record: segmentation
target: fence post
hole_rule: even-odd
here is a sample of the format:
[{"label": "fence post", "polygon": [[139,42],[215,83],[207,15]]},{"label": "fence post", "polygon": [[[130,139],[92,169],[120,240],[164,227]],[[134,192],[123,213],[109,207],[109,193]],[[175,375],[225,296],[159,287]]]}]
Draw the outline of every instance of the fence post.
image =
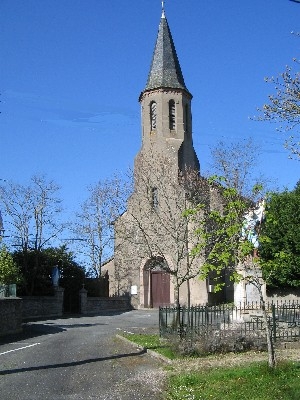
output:
[{"label": "fence post", "polygon": [[208,307],[206,304],[205,309],[205,322],[208,326],[209,320],[209,318]]},{"label": "fence post", "polygon": [[272,325],[273,339],[275,343],[276,341],[276,321],[275,308],[275,304],[272,304],[271,308],[272,310],[272,323],[273,327]]},{"label": "fence post", "polygon": [[84,288],[83,288],[79,291],[80,301],[80,313],[82,314],[86,314],[88,310],[87,309],[87,290]]},{"label": "fence post", "polygon": [[64,307],[64,288],[57,286],[58,287],[54,287],[54,294],[56,301],[56,307],[57,311],[56,312],[59,316],[63,315]]}]

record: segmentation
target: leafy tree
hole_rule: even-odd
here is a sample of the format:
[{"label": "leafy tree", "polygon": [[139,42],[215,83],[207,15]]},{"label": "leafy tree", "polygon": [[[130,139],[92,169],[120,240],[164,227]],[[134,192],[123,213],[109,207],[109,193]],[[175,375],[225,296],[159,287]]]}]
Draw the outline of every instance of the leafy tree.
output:
[{"label": "leafy tree", "polygon": [[79,304],[79,292],[83,287],[85,280],[85,269],[79,265],[75,261],[73,252],[68,251],[67,246],[62,246],[58,248],[51,248],[44,250],[52,266],[56,265],[59,267],[60,275],[59,286],[64,288],[64,312],[78,312]]},{"label": "leafy tree", "polygon": [[[276,93],[269,96],[269,102],[263,105],[262,109],[258,110],[263,114],[257,119],[274,122],[278,125],[278,129],[290,134],[289,135],[285,142],[285,146],[290,153],[290,157],[300,160],[300,137],[299,133],[300,113],[300,72],[294,72],[290,66],[287,66],[285,71],[276,77],[266,78],[266,82],[270,83],[274,86]],[[294,63],[298,63],[298,59],[294,59]]]},{"label": "leafy tree", "polygon": [[33,295],[47,295],[53,293],[53,288],[51,274],[54,266],[58,266],[60,271],[60,279],[59,284],[61,287],[68,288],[72,287],[76,290],[79,290],[84,282],[85,270],[74,261],[74,254],[67,250],[66,246],[62,246],[58,248],[48,248],[40,250],[39,259],[39,267],[37,271],[35,271],[35,255],[34,251],[30,251],[26,254],[27,260],[27,266],[25,270],[23,261],[24,253],[21,251],[16,251],[13,255],[14,260],[21,266],[20,268],[23,275],[24,279],[18,290],[19,294],[26,295],[28,282],[32,284],[34,288]]},{"label": "leafy tree", "polygon": [[261,239],[261,245],[259,250],[264,277],[269,285],[276,287],[300,287],[300,232],[299,228],[300,224],[300,181],[293,191],[285,191],[281,193],[275,193],[271,194],[266,206],[266,217],[262,226]]},{"label": "leafy tree", "polygon": [[39,274],[40,260],[40,255],[42,250],[51,244],[51,241],[58,238],[65,226],[59,222],[59,217],[61,210],[61,201],[57,198],[58,186],[52,181],[47,181],[45,177],[34,176],[28,186],[7,182],[5,186],[0,187],[0,200],[7,216],[6,229],[11,240],[11,245],[19,248],[22,253],[22,268],[26,277],[26,290],[27,294],[32,294]]},{"label": "leafy tree", "polygon": [[20,283],[22,279],[19,267],[17,265],[14,261],[14,260],[12,256],[8,251],[4,245],[0,249],[0,283],[6,285],[11,284],[15,284]]},{"label": "leafy tree", "polygon": [[195,233],[197,237],[197,244],[192,251],[192,254],[205,254],[205,258],[200,270],[200,278],[203,279],[214,277],[216,290],[221,290],[224,284],[220,280],[225,270],[230,274],[232,280],[238,282],[242,280],[255,286],[259,294],[261,306],[266,332],[266,337],[268,345],[269,363],[270,367],[275,367],[275,354],[267,314],[265,302],[262,289],[264,284],[261,274],[261,267],[259,261],[254,252],[255,248],[254,244],[249,240],[247,235],[242,236],[246,226],[245,221],[254,200],[260,197],[260,187],[253,187],[253,197],[252,202],[244,198],[239,194],[237,189],[230,186],[224,177],[214,177],[210,179],[210,184],[219,191],[221,202],[213,208],[209,208],[204,204],[199,204],[195,209],[187,210],[187,214],[196,215],[200,212],[203,216]]}]

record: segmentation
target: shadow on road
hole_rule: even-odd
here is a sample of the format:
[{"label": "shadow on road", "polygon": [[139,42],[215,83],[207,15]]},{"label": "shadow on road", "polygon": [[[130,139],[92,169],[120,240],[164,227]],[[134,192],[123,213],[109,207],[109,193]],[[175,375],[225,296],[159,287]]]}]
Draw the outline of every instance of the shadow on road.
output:
[{"label": "shadow on road", "polygon": [[73,314],[65,315],[57,319],[50,319],[46,322],[42,321],[38,323],[34,321],[28,321],[24,323],[22,328],[22,332],[16,334],[12,334],[0,337],[0,345],[16,342],[23,341],[32,338],[38,337],[44,335],[60,333],[68,329],[75,328],[79,328],[90,327],[100,325],[109,325],[106,323],[72,323],[68,324],[58,323],[62,320],[65,321],[69,319],[71,320],[75,319],[79,319],[87,317],[90,319],[94,317],[105,316],[110,316],[119,315],[129,311],[104,311],[95,315],[81,315]]},{"label": "shadow on road", "polygon": [[124,358],[137,356],[145,354],[147,350],[143,349],[138,352],[122,354],[96,358],[78,361],[68,362],[63,363],[59,364],[48,365],[23,368],[19,368],[7,370],[0,371],[0,375],[7,375],[25,372],[53,369],[70,367],[83,365],[100,362],[104,361]]},{"label": "shadow on road", "polygon": [[22,332],[1,337],[0,338],[0,345],[16,342],[22,341],[41,336],[46,335],[60,333],[68,329],[75,328],[85,328],[96,326],[109,325],[105,323],[85,323],[79,324],[81,323],[67,324],[61,324],[54,322],[46,322],[42,323],[24,323]]},{"label": "shadow on road", "polygon": [[54,334],[62,332],[66,330],[62,327],[58,326],[50,326],[46,324],[24,324],[23,327],[23,331],[19,333],[0,337],[0,345],[12,343],[26,340],[44,335]]}]

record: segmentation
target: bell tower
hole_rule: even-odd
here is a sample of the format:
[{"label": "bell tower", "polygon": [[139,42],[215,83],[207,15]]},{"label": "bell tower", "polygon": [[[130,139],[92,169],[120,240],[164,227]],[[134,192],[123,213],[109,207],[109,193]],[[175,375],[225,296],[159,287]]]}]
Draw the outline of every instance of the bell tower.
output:
[{"label": "bell tower", "polygon": [[150,151],[161,152],[168,156],[172,155],[174,159],[174,167],[181,170],[187,167],[197,170],[200,169],[199,162],[193,146],[192,135],[192,121],[191,104],[192,96],[186,87],[170,29],[163,8],[154,52],[146,86],[139,98],[141,105],[142,129],[142,147],[138,157]]}]

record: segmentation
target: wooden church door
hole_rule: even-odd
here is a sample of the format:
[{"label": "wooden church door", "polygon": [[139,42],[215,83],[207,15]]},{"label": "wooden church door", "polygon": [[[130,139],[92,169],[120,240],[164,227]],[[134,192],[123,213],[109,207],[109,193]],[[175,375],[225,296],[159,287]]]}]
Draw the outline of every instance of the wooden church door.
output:
[{"label": "wooden church door", "polygon": [[170,274],[163,271],[151,271],[151,305],[153,308],[157,308],[160,306],[165,306],[170,305]]}]

